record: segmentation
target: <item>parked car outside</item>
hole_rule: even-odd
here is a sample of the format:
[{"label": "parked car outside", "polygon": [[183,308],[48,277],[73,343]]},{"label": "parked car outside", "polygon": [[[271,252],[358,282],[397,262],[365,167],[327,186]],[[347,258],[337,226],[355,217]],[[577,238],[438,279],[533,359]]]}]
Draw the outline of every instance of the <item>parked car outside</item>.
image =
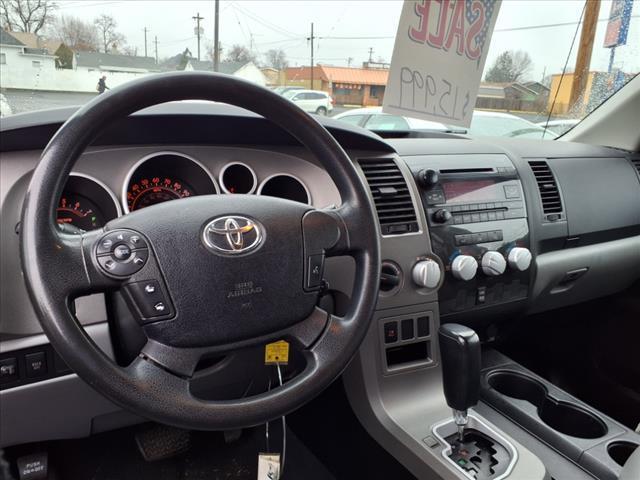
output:
[{"label": "parked car outside", "polygon": [[450,131],[454,128],[442,123],[384,113],[382,111],[382,107],[366,107],[346,111],[333,116],[333,118],[358,126],[371,130],[399,131],[414,130],[432,130],[445,132]]},{"label": "parked car outside", "polygon": [[283,95],[289,91],[304,90],[304,87],[294,86],[281,86],[273,88],[273,91],[278,94]]},{"label": "parked car outside", "polygon": [[578,119],[558,119],[556,120],[552,120],[548,122],[540,122],[536,125],[551,131],[558,135],[562,135],[568,131],[581,121]]},{"label": "parked car outside", "polygon": [[542,139],[554,139],[559,136],[551,130],[542,127],[517,116],[507,113],[478,110],[474,110],[471,125],[467,133],[473,136],[497,136]]},{"label": "parked car outside", "polygon": [[13,113],[11,107],[8,102],[6,98],[3,94],[0,93],[0,117],[2,117],[10,115]]},{"label": "parked car outside", "polygon": [[319,115],[327,115],[333,111],[333,99],[327,92],[316,90],[292,90],[283,95],[308,113],[315,113]]}]

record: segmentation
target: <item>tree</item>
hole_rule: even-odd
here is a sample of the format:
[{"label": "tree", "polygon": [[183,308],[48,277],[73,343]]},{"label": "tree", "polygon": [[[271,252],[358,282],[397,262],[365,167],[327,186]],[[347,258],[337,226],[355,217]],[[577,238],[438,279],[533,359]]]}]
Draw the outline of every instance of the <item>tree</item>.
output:
[{"label": "tree", "polygon": [[101,14],[94,20],[94,24],[97,28],[100,43],[100,47],[104,53],[108,53],[113,50],[117,50],[117,47],[125,42],[125,36],[116,31],[117,23],[113,17],[113,16],[105,14]]},{"label": "tree", "polygon": [[234,44],[228,53],[226,57],[226,61],[239,62],[255,62],[256,58],[255,54],[251,52],[248,48],[237,44]]},{"label": "tree", "polygon": [[278,70],[282,70],[288,67],[288,61],[286,57],[286,53],[281,49],[269,49],[265,55],[267,67],[268,66],[272,67]]},{"label": "tree", "polygon": [[57,5],[51,0],[0,0],[0,27],[13,31],[37,33],[45,27],[52,19],[52,14]]},{"label": "tree", "polygon": [[508,83],[522,81],[530,71],[533,64],[530,56],[527,52],[521,51],[504,51],[498,56],[485,76],[485,81],[489,82],[504,83]]},{"label": "tree", "polygon": [[62,15],[54,20],[51,27],[48,31],[50,37],[59,40],[73,50],[78,51],[95,51],[99,50],[99,44],[95,29],[91,24],[76,17]]},{"label": "tree", "polygon": [[122,48],[122,53],[127,56],[138,56],[138,47],[136,46],[127,45]]}]

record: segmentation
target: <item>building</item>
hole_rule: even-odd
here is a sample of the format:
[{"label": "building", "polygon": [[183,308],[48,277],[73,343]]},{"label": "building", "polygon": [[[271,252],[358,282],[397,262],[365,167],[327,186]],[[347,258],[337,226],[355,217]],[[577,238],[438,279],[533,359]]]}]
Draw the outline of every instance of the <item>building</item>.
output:
[{"label": "building", "polygon": [[285,84],[286,80],[286,72],[272,67],[264,67],[259,70],[264,74],[266,81],[266,85],[270,87],[281,86]]},{"label": "building", "polygon": [[44,77],[43,72],[56,69],[56,57],[48,52],[45,48],[38,47],[36,43],[30,43],[37,46],[29,46],[20,40],[11,32],[0,29],[0,81],[2,88],[9,88],[16,86],[15,88],[32,88],[47,81]]},{"label": "building", "polygon": [[556,74],[552,75],[552,81],[547,103],[548,110],[553,109],[552,114],[557,115],[567,115],[581,117],[595,108],[632,78],[636,75],[618,70],[611,73],[593,71],[589,72],[585,86],[584,93],[574,106],[570,106],[571,92],[573,87],[574,73]]},{"label": "building", "polygon": [[513,82],[498,83],[482,82],[479,88],[476,104],[476,108],[515,111],[533,111],[537,112],[542,111],[546,108],[546,105],[549,89],[538,82],[529,82],[525,83]]},{"label": "building", "polygon": [[105,74],[114,73],[150,73],[159,71],[154,58],[95,52],[82,51],[75,53],[75,69],[79,71],[96,72]]},{"label": "building", "polygon": [[[365,106],[381,106],[387,82],[389,69],[383,68],[360,68],[319,65],[312,68],[310,67],[294,67],[286,69],[286,85],[299,86],[325,91],[332,95],[337,104]],[[311,76],[313,72],[313,86],[311,82]]]},{"label": "building", "polygon": [[[267,80],[263,72],[251,61],[242,61],[238,62],[228,61],[219,62],[218,72],[239,77],[262,86],[267,86]],[[162,63],[161,68],[164,71],[182,70],[187,71],[205,71],[214,72],[214,66],[212,61],[203,61],[193,58],[188,48],[182,53],[171,57]]]}]

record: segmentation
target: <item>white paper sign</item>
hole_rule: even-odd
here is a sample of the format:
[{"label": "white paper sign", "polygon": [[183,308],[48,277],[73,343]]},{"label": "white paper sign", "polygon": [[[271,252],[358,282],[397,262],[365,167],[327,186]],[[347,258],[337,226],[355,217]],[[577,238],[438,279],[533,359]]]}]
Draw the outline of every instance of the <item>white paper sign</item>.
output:
[{"label": "white paper sign", "polygon": [[502,0],[405,0],[396,37],[390,71],[383,104],[383,112],[439,122],[450,125],[469,127],[493,31],[500,6]]}]

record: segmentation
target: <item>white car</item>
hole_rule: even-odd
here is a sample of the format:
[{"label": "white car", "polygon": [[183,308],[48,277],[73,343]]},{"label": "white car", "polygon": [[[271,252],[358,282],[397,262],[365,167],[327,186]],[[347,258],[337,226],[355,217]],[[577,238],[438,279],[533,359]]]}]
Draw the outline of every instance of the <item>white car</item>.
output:
[{"label": "white car", "polygon": [[328,115],[333,109],[333,99],[327,92],[316,90],[290,90],[282,95],[287,98],[304,110],[310,113],[315,113],[319,115]]},{"label": "white car", "polygon": [[12,110],[6,98],[3,94],[0,93],[0,117],[2,117],[7,116],[12,114]]},{"label": "white car", "polygon": [[558,135],[562,135],[575,126],[575,125],[581,121],[578,119],[559,119],[555,120],[552,120],[548,122],[541,122],[537,123],[537,125],[548,130],[552,131]]},{"label": "white car", "polygon": [[442,123],[402,116],[384,113],[382,111],[382,107],[367,107],[350,110],[336,115],[332,118],[371,130],[382,131],[432,130],[446,132],[452,130],[452,127]]},{"label": "white car", "polygon": [[497,136],[542,139],[554,139],[559,136],[550,129],[546,129],[542,127],[515,115],[499,112],[474,110],[471,125],[467,133],[472,136]]}]

